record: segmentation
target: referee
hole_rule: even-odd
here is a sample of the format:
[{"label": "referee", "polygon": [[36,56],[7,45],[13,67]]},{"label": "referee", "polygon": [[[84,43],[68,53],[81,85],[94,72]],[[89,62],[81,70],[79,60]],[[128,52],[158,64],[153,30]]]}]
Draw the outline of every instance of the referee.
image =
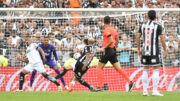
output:
[{"label": "referee", "polygon": [[131,91],[132,87],[133,89],[134,82],[133,82],[130,80],[128,75],[124,72],[120,66],[120,65],[117,59],[116,51],[115,47],[118,45],[119,41],[118,33],[117,33],[116,29],[111,26],[110,23],[111,20],[109,16],[105,16],[104,19],[104,23],[105,27],[103,35],[103,49],[102,47],[101,52],[103,52],[103,56],[101,56],[100,60],[97,67],[97,72],[98,76],[99,88],[98,86],[97,91],[105,90],[107,88],[103,87],[103,74],[102,70],[107,62],[110,61],[111,63],[118,73],[119,73],[126,79],[129,84],[129,90],[127,91]]},{"label": "referee", "polygon": [[[153,80],[153,88],[152,95],[155,96],[163,96],[163,94],[159,93],[157,89],[158,88],[159,78],[160,59],[159,44],[159,37],[162,45],[164,49],[164,54],[165,58],[167,57],[167,53],[165,41],[164,37],[162,33],[162,29],[161,25],[157,24],[155,21],[157,16],[155,11],[154,10],[150,10],[149,12],[148,10],[148,21],[142,24],[140,28],[139,27],[139,31],[137,34],[136,38],[136,42],[138,50],[138,53],[141,58],[141,62],[144,67],[143,72],[142,80],[143,86],[143,94],[144,96],[148,96],[148,90],[147,92],[148,84],[148,76],[149,68],[152,67],[153,69],[152,82]],[[140,41],[141,35],[143,38],[143,46],[141,50],[140,46]]]}]

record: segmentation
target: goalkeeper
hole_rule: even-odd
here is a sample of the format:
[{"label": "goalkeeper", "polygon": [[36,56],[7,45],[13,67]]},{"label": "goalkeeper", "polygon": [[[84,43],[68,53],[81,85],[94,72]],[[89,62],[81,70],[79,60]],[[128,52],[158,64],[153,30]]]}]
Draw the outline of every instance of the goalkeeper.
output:
[{"label": "goalkeeper", "polygon": [[[47,65],[54,70],[57,74],[57,75],[60,74],[60,70],[59,72],[58,68],[60,65],[58,62],[58,58],[54,45],[50,44],[49,45],[49,41],[48,37],[44,37],[43,41],[40,45],[39,43],[39,48],[40,46],[43,50],[45,54],[45,56],[47,60],[46,65]],[[32,91],[32,86],[36,72],[38,71],[34,70],[32,73],[30,81],[30,86],[29,91]],[[69,89],[64,80],[62,76],[60,79],[64,86],[67,91]],[[54,61],[51,57],[52,57],[52,52],[56,60],[56,64]],[[59,89],[61,92],[62,90],[62,86],[59,86],[58,90]]]}]

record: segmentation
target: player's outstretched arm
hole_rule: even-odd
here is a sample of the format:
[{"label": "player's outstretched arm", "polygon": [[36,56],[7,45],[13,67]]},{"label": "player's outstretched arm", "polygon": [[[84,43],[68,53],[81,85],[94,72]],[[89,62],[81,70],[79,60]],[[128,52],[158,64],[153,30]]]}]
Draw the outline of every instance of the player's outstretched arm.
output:
[{"label": "player's outstretched arm", "polygon": [[164,56],[166,59],[167,55],[167,49],[164,36],[162,33],[160,36],[161,43],[163,47],[164,51]]},{"label": "player's outstretched arm", "polygon": [[23,62],[28,63],[30,61],[26,58],[22,58],[18,56],[18,53],[17,55],[16,53],[15,58]]},{"label": "player's outstretched arm", "polygon": [[37,48],[40,53],[42,56],[45,63],[47,62],[44,51],[43,52],[42,48],[39,47]]}]

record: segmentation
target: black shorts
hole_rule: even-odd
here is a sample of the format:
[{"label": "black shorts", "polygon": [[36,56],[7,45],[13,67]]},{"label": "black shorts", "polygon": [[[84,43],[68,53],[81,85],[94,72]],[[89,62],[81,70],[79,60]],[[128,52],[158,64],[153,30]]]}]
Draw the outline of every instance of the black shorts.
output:
[{"label": "black shorts", "polygon": [[118,62],[116,51],[116,49],[114,48],[106,48],[104,53],[103,54],[100,58],[100,62],[106,64],[109,60],[111,64],[113,64],[117,62]]},{"label": "black shorts", "polygon": [[156,55],[158,56],[142,56],[141,59],[141,63],[145,66],[155,66],[160,65],[160,56]]},{"label": "black shorts", "polygon": [[87,72],[88,68],[87,66],[85,71],[82,71],[82,68],[84,64],[80,62],[77,62],[75,66],[74,73],[77,79],[81,79],[82,76]]}]

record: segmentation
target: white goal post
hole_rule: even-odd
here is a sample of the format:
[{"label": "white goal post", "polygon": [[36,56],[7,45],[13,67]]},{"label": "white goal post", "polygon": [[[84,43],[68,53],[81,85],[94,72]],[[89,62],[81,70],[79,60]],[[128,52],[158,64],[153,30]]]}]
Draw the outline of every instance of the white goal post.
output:
[{"label": "white goal post", "polygon": [[[102,47],[102,38],[104,26],[103,21],[104,16],[108,15],[112,18],[111,23],[117,30],[119,35],[120,41],[117,50],[118,59],[120,63],[122,68],[126,71],[130,78],[136,82],[134,90],[138,91],[142,91],[142,66],[140,62],[140,59],[137,54],[137,48],[135,42],[135,38],[139,27],[143,22],[147,20],[146,14],[149,10],[153,10],[157,11],[158,15],[157,22],[163,26],[163,33],[165,37],[168,50],[168,58],[166,59],[163,58],[163,52],[160,46],[162,60],[161,65],[162,66],[160,74],[159,90],[168,91],[175,91],[179,89],[176,83],[176,78],[180,77],[180,8],[156,8],[152,9],[146,8],[147,9],[137,8],[130,9],[126,8],[90,8],[86,9],[80,8],[65,8],[67,9],[61,8],[0,8],[0,91],[13,91],[18,88],[19,73],[22,68],[25,64],[19,61],[14,58],[16,52],[23,57],[25,56],[25,51],[24,36],[29,35],[27,36],[33,37],[32,40],[37,43],[40,43],[43,37],[44,36],[48,36],[50,40],[50,43],[54,44],[58,55],[59,61],[63,67],[71,64],[70,58],[73,58],[74,49],[80,44],[81,44],[83,39],[89,37],[93,37],[97,39],[97,43],[95,44],[99,47]],[[128,88],[127,83],[124,78],[115,71],[109,62],[104,69],[104,73],[105,81],[108,85],[110,91],[127,91]],[[44,79],[38,74],[35,78],[33,85],[33,91],[55,91],[58,89],[55,85]],[[92,63],[90,69],[84,77],[85,80],[96,87],[98,86],[96,70],[95,66],[96,66],[100,56],[103,54],[98,52]],[[71,79],[72,71],[69,71],[64,77],[68,86]],[[86,88],[77,83],[75,90],[80,91],[86,91]],[[27,90],[29,86],[30,73],[26,78],[24,89]],[[48,73],[53,76],[56,76],[56,74],[51,68],[46,68]],[[150,76],[148,90],[152,90],[152,80]],[[153,75],[151,71],[149,76]],[[61,70],[63,68],[58,68]]]}]

